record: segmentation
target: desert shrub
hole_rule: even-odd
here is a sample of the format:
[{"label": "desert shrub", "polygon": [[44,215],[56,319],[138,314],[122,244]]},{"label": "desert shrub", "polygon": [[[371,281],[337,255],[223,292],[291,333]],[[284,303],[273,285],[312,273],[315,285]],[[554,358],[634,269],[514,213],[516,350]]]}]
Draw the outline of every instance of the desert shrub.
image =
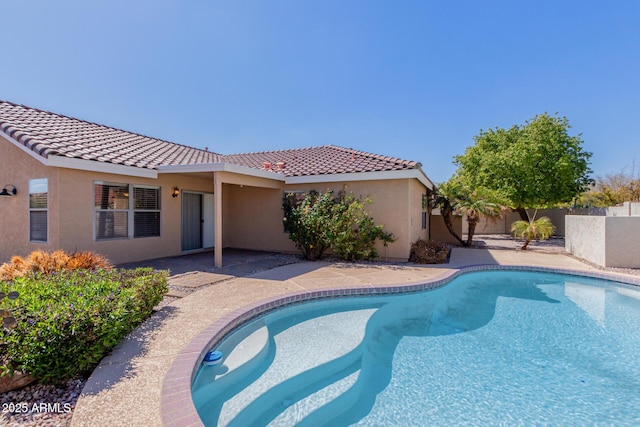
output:
[{"label": "desert shrub", "polygon": [[321,194],[313,189],[300,200],[296,199],[296,195],[292,193],[286,194],[283,201],[284,217],[283,221],[285,228],[289,233],[289,237],[307,260],[313,260],[320,259],[325,251],[330,247],[329,234],[329,228],[332,214],[333,196],[331,192]]},{"label": "desert shrub", "polygon": [[0,266],[0,281],[8,281],[25,275],[31,272],[37,272],[48,274],[62,270],[89,269],[94,269],[98,268],[107,269],[112,268],[112,264],[104,257],[90,252],[77,252],[69,254],[61,250],[57,250],[50,253],[38,250],[32,252],[25,258],[17,256],[12,257],[11,261]]},{"label": "desert shrub", "polygon": [[336,198],[331,190],[322,194],[312,189],[308,194],[298,198],[292,193],[285,195],[283,202],[284,217],[283,222],[290,238],[301,251],[305,259],[312,260],[320,259],[327,249],[332,249],[337,255],[346,260],[369,259],[378,256],[374,243],[379,239],[383,241],[385,245],[394,241],[392,234],[385,231],[382,225],[376,225],[370,215],[364,209],[364,205],[373,202],[369,199],[356,198],[352,193],[348,195],[343,191],[339,192]]},{"label": "desert shrub", "polygon": [[167,272],[143,268],[134,270],[62,270],[50,274],[32,273],[14,279],[10,282],[0,282],[0,292],[17,291],[21,297],[9,302],[11,312],[17,322],[13,329],[0,329],[0,374],[17,371],[30,375],[44,382],[57,382],[72,378],[89,371],[126,335],[151,314],[153,307],[159,303],[167,290]]},{"label": "desert shrub", "polygon": [[438,264],[447,262],[448,254],[449,256],[450,248],[444,243],[438,242],[431,240],[428,241],[420,239],[412,244],[410,253],[409,262],[425,264]]},{"label": "desert shrub", "polygon": [[69,256],[69,258],[64,268],[68,270],[83,269],[109,269],[114,266],[104,256],[90,252],[75,252]]},{"label": "desert shrub", "polygon": [[331,249],[340,257],[348,261],[377,258],[378,254],[375,245],[376,240],[380,239],[386,245],[394,241],[392,234],[384,231],[383,225],[377,225],[364,208],[365,204],[372,204],[371,198],[357,198],[352,194],[346,195],[341,191],[332,208],[332,219],[330,227],[331,232],[329,237]]}]

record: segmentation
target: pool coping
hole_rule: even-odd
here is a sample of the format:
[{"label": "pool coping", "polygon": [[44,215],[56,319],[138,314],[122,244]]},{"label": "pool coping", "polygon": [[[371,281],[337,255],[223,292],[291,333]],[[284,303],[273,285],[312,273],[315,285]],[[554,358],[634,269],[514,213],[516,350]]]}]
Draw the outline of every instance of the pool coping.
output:
[{"label": "pool coping", "polygon": [[444,273],[430,280],[421,280],[401,285],[349,288],[337,288],[309,291],[294,292],[266,299],[237,309],[213,322],[191,340],[176,357],[169,369],[163,381],[160,406],[163,425],[170,427],[204,427],[193,402],[191,390],[193,381],[202,360],[211,347],[218,343],[233,331],[250,321],[269,312],[285,306],[316,300],[346,297],[403,294],[435,289],[443,286],[458,276],[474,272],[498,270],[511,271],[524,271],[563,274],[582,277],[601,279],[640,287],[640,277],[632,277],[608,272],[521,265],[507,265],[481,264],[461,267]]}]

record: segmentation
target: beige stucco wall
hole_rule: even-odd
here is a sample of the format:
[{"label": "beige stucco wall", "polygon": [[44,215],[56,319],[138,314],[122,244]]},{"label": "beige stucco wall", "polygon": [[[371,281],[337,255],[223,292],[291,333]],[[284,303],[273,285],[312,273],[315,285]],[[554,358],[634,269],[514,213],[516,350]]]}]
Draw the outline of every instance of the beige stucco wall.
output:
[{"label": "beige stucco wall", "polygon": [[[475,230],[475,234],[510,234],[511,225],[516,221],[521,220],[520,215],[516,212],[506,211],[502,219],[492,220],[485,218],[481,218]],[[553,209],[540,209],[536,212],[533,208],[528,210],[529,215],[533,216],[535,212],[536,218],[545,216],[549,217],[556,228],[554,235],[561,236],[565,236],[565,216],[568,215],[568,209],[562,208],[555,208]],[[464,217],[462,224],[462,230],[463,234],[468,234],[468,223]]]},{"label": "beige stucco wall", "polygon": [[[68,169],[59,169],[61,191],[59,195],[63,214],[60,219],[60,248],[71,251],[81,251],[90,250],[104,255],[116,263],[128,262],[177,255],[181,254],[181,197],[173,198],[171,194],[173,187],[177,186],[181,191],[191,191],[209,193],[213,192],[213,180],[209,178],[198,178],[179,174],[159,175],[157,179],[133,177]],[[94,241],[93,219],[94,215],[93,196],[94,181],[157,186],[161,187],[161,227],[160,236],[143,238]],[[63,207],[74,207],[67,210]]]},{"label": "beige stucco wall", "polygon": [[[24,256],[37,248],[49,251],[60,249],[71,251],[94,251],[117,263],[177,255],[181,253],[180,223],[181,213],[181,198],[171,198],[172,187],[177,186],[182,190],[188,190],[211,193],[213,189],[213,178],[199,178],[182,175],[160,175],[158,179],[142,178],[61,168],[48,167],[6,139],[0,137],[0,151],[2,155],[2,166],[0,170],[0,189],[9,183],[16,186],[18,193],[15,197],[0,197],[0,262],[6,262],[14,255]],[[161,186],[161,236],[157,237],[103,241],[94,241],[93,220],[93,183],[97,180],[120,183]],[[48,178],[48,243],[29,243],[28,187],[29,179]]]},{"label": "beige stucco wall", "polygon": [[386,230],[392,232],[397,240],[386,248],[380,243],[377,249],[381,257],[393,260],[408,260],[411,242],[428,235],[428,230],[421,230],[421,217],[422,195],[426,191],[425,187],[416,180],[403,179],[385,180],[287,185],[279,189],[266,189],[249,186],[227,185],[223,188],[224,202],[223,226],[224,232],[224,245],[230,247],[287,252],[296,252],[295,247],[282,227],[282,211],[281,204],[284,191],[307,191],[314,189],[321,192],[332,190],[337,193],[346,185],[348,191],[360,196],[370,197],[374,202],[366,207],[377,223],[384,224]]},{"label": "beige stucco wall", "polygon": [[[459,243],[451,234],[446,227],[443,216],[439,214],[434,214],[430,216],[430,239],[439,242],[450,243],[448,244],[459,245]],[[457,232],[459,236],[462,236],[462,230],[463,220],[461,215],[453,215],[451,219],[453,228]]]},{"label": "beige stucco wall", "polygon": [[[172,187],[178,186],[183,191],[212,193],[214,188],[213,173],[187,175],[167,173],[158,175],[157,179],[71,169],[48,167],[5,139],[0,139],[3,166],[0,170],[0,187],[10,183],[17,187],[18,195],[14,197],[0,197],[0,262],[7,262],[13,254],[23,256],[36,249],[78,251],[91,251],[104,255],[116,264],[181,254],[181,197],[171,198]],[[379,244],[378,250],[381,257],[396,260],[408,260],[411,243],[421,237],[426,238],[429,232],[421,228],[422,196],[427,189],[416,179],[404,179],[286,185],[281,181],[222,172],[216,174],[222,183],[223,229],[223,247],[231,247],[270,251],[297,252],[283,229],[281,204],[284,191],[333,190],[337,192],[345,187],[356,195],[372,197],[373,201],[367,208],[377,223],[384,224],[386,230],[393,233],[397,240],[386,248]],[[157,186],[161,188],[161,235],[157,237],[95,241],[93,194],[95,181]],[[29,243],[28,216],[28,181],[35,178],[49,178],[49,241],[45,244]]]},{"label": "beige stucco wall", "polygon": [[10,142],[0,136],[0,157],[1,161],[0,172],[0,189],[9,184],[14,185],[17,190],[17,195],[12,197],[0,197],[0,262],[6,262],[14,255],[23,255],[37,249],[50,250],[56,247],[58,243],[58,234],[57,226],[59,201],[51,196],[48,201],[49,237],[48,243],[29,243],[29,180],[37,178],[47,178],[49,194],[58,193],[58,172],[54,169],[46,167]]}]

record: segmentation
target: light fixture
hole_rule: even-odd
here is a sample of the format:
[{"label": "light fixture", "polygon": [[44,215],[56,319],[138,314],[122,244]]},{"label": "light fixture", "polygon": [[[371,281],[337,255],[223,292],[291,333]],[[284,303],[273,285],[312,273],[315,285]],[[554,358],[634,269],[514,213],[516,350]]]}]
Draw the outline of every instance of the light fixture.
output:
[{"label": "light fixture", "polygon": [[[17,190],[15,186],[10,184],[4,187],[0,193],[0,196],[13,196],[17,194]],[[8,188],[10,187],[11,189]]]},{"label": "light fixture", "polygon": [[180,192],[179,188],[177,186],[173,188],[172,193],[172,197],[175,198],[179,196]]}]

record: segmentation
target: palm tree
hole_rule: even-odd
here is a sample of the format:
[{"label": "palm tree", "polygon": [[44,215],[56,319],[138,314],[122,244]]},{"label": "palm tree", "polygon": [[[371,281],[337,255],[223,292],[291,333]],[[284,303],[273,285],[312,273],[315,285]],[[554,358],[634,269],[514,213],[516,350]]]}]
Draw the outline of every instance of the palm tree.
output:
[{"label": "palm tree", "polygon": [[451,182],[451,181],[442,183],[435,188],[435,196],[433,200],[433,206],[440,209],[445,225],[450,233],[461,245],[465,246],[465,243],[462,239],[456,232],[453,227],[452,220],[452,215],[456,208],[459,186]]},{"label": "palm tree", "polygon": [[463,246],[471,246],[476,227],[480,219],[484,217],[494,221],[502,217],[503,211],[502,206],[491,202],[474,192],[458,200],[456,206],[459,211],[466,215],[466,217],[468,224],[468,232],[466,244]]},{"label": "palm tree", "polygon": [[[478,190],[472,191],[453,178],[447,182],[441,184],[437,187],[434,200],[434,206],[440,208],[445,224],[449,232],[464,246],[471,246],[474,233],[480,218],[487,217],[494,220],[500,218],[503,212],[503,206],[489,201],[494,195]],[[453,228],[451,217],[455,213],[461,213],[465,215],[469,226],[467,240],[465,241],[457,234]]]},{"label": "palm tree", "polygon": [[532,239],[546,240],[553,234],[556,228],[548,217],[542,217],[536,220],[535,217],[537,209],[531,220],[527,222],[522,220],[514,222],[511,227],[511,231],[515,238],[521,238],[525,240],[525,242],[521,249],[525,250]]}]

